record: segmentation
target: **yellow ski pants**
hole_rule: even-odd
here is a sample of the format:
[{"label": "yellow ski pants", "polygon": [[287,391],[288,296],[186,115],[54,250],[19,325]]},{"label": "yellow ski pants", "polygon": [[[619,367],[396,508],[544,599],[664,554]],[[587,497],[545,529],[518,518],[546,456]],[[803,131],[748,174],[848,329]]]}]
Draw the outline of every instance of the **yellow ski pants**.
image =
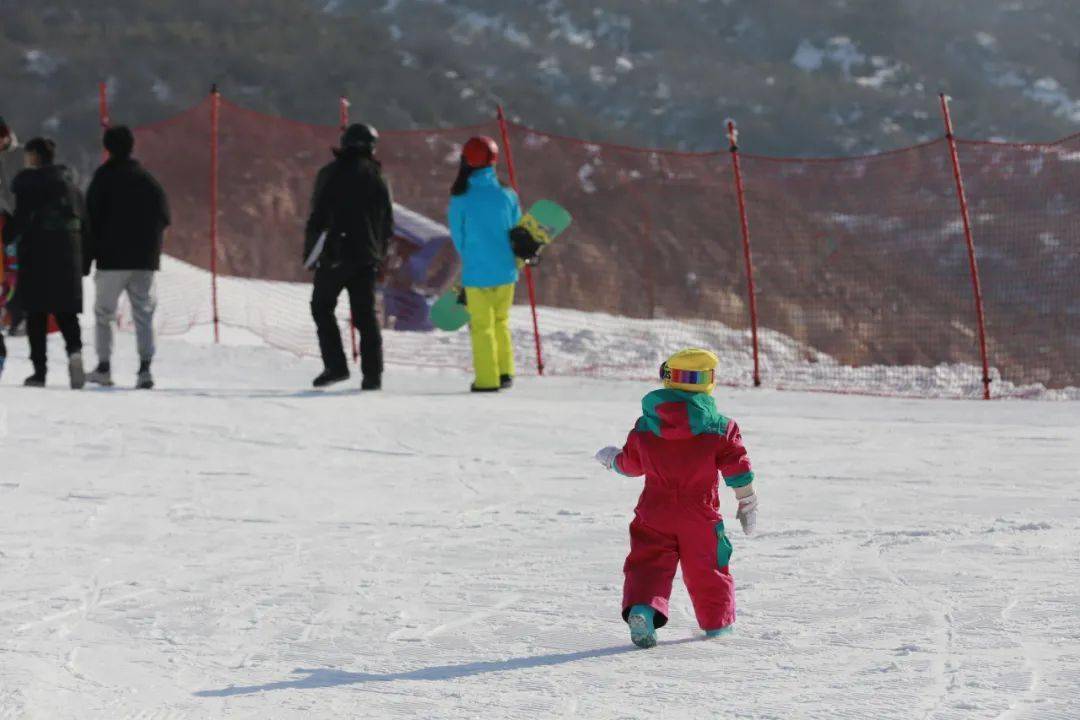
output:
[{"label": "yellow ski pants", "polygon": [[470,314],[470,327],[473,355],[476,387],[482,389],[499,388],[501,375],[515,375],[512,339],[509,324],[509,313],[514,300],[515,284],[508,284],[488,288],[466,287],[467,306]]}]

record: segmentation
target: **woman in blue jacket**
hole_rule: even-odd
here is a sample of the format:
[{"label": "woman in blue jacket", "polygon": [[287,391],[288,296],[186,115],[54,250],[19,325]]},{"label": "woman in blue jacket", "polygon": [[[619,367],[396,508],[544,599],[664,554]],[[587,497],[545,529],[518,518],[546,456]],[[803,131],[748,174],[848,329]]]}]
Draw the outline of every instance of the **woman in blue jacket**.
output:
[{"label": "woman in blue jacket", "polygon": [[522,216],[517,194],[500,184],[495,170],[499,149],[495,141],[487,137],[473,137],[464,145],[458,175],[452,187],[448,213],[452,239],[463,263],[462,282],[465,288],[469,313],[475,375],[472,392],[495,392],[512,386],[514,373],[513,347],[509,325],[509,316],[518,275],[517,262],[510,245],[509,232]]}]

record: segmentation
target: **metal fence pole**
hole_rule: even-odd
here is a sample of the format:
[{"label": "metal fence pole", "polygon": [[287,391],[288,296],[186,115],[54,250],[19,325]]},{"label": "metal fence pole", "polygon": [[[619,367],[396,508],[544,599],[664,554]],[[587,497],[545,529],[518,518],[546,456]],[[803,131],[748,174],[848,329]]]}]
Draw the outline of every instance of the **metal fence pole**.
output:
[{"label": "metal fence pole", "polygon": [[749,227],[744,188],[737,142],[737,131],[734,121],[729,120],[727,127],[738,207],[748,290],[748,296],[751,325],[754,369],[753,374],[753,380],[755,387],[759,387],[761,383],[759,356],[758,323],[756,296]]},{"label": "metal fence pole", "polygon": [[983,299],[968,206],[953,128],[947,96],[943,92],[940,96],[940,101],[951,159],[968,254],[969,266],[973,287],[983,374],[984,399],[990,400],[990,383]]}]

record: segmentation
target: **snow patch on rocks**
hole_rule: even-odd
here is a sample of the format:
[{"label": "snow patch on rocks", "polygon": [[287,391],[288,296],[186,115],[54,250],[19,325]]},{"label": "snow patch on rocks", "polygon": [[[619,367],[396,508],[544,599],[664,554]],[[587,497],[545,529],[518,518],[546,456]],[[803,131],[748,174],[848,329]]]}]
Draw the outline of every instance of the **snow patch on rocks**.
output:
[{"label": "snow patch on rocks", "polygon": [[1067,118],[1073,122],[1080,122],[1080,101],[1073,99],[1068,93],[1065,87],[1057,80],[1051,77],[1044,77],[1037,80],[1028,88],[1024,91],[1024,95],[1036,102],[1054,109],[1055,114]]},{"label": "snow patch on rocks", "polygon": [[62,58],[59,58],[41,49],[29,49],[24,52],[24,61],[27,72],[43,78],[48,78],[54,75],[64,62]]}]

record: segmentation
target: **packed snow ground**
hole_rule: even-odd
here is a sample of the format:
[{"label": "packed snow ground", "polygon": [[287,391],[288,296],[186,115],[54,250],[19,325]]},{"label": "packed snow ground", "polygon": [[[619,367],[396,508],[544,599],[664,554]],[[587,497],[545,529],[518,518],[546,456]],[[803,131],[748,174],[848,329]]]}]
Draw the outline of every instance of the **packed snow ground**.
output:
[{"label": "packed snow ground", "polygon": [[[160,389],[68,391],[55,337],[49,389],[15,387],[29,371],[24,339],[10,341],[13,356],[0,384],[0,719],[153,718],[675,718],[1076,719],[1080,705],[1080,403],[933,401],[720,389],[718,405],[740,421],[756,468],[762,508],[759,536],[733,535],[739,617],[733,637],[704,641],[679,581],[659,648],[634,649],[618,615],[626,530],[641,482],[605,473],[590,457],[597,447],[623,440],[649,383],[524,378],[511,394],[471,397],[463,373],[391,367],[382,394],[306,390],[318,364],[257,345],[165,340],[156,367]],[[133,338],[119,337],[116,380],[134,381]]]}]

